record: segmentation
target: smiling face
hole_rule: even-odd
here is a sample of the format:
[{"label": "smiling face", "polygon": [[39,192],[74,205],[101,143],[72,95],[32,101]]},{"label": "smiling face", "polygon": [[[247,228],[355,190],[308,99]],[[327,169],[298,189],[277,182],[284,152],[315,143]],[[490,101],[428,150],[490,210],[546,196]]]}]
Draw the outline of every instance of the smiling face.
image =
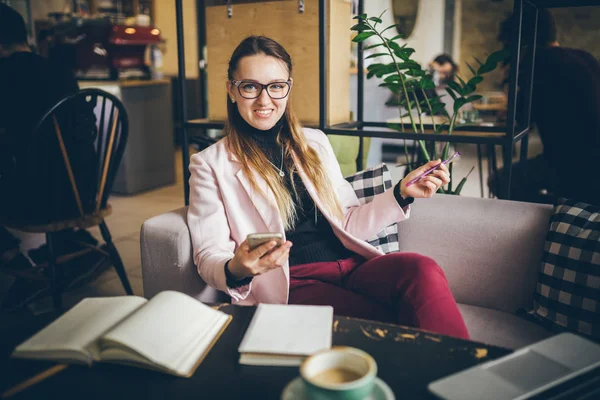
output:
[{"label": "smiling face", "polygon": [[[243,98],[237,86],[228,81],[227,85],[229,98],[234,100],[241,116],[250,125],[260,130],[267,130],[273,127],[285,113],[289,95],[281,99],[272,99],[264,88],[259,97],[252,99]],[[257,54],[241,58],[233,75],[233,81],[245,81],[241,89],[243,93],[256,89],[261,90],[260,86],[252,86],[251,81],[265,85],[275,82],[285,82],[291,80],[286,64],[277,58],[263,54]],[[282,89],[278,86],[274,86],[273,92]]]}]

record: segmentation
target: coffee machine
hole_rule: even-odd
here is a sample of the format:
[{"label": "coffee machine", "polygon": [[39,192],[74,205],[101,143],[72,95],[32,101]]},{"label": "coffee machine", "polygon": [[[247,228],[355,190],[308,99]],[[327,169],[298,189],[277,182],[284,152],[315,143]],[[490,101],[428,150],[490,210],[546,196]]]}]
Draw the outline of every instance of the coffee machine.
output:
[{"label": "coffee machine", "polygon": [[151,26],[133,26],[113,23],[108,18],[94,19],[88,19],[82,18],[60,23],[52,27],[48,33],[48,58],[54,59],[71,68],[79,79],[101,79],[114,80],[133,77],[149,79],[152,75],[146,60],[146,51],[148,46],[158,44],[161,40],[159,30]]}]

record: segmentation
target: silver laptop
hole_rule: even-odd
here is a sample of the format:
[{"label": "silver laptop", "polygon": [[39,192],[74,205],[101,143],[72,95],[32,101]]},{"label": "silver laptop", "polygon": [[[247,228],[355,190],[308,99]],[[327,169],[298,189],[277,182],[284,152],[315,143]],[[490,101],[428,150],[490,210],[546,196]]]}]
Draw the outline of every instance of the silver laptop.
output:
[{"label": "silver laptop", "polygon": [[[523,348],[501,358],[479,365],[430,383],[428,387],[431,392],[444,399],[453,400],[488,399],[486,400],[544,398],[563,398],[600,399],[600,345],[573,334],[563,333]],[[576,391],[583,383],[585,390]]]}]

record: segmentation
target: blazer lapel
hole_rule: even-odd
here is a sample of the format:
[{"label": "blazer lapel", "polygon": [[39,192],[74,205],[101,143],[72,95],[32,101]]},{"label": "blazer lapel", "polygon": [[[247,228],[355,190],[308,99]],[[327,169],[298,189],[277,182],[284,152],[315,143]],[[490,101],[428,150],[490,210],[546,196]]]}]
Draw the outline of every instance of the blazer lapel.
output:
[{"label": "blazer lapel", "polygon": [[[260,191],[253,188],[249,178],[244,173],[242,169],[240,168],[235,175],[247,193],[258,213],[270,232],[284,232],[282,219],[281,219],[274,194],[269,187],[266,182],[256,171],[252,170],[253,177]],[[232,161],[239,162],[233,154],[229,154]]]}]

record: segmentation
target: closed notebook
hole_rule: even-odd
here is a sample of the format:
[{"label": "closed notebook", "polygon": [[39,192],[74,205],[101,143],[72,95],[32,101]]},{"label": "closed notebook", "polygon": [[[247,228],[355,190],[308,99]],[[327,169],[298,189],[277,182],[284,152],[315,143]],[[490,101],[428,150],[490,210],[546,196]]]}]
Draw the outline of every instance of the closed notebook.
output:
[{"label": "closed notebook", "polygon": [[16,348],[12,357],[90,364],[97,362],[112,362],[152,369],[178,376],[187,377],[191,376],[197,367],[216,342],[231,320],[231,316],[205,305],[193,298],[180,292],[164,291],[149,300],[135,296],[92,298],[85,299],[48,326]]},{"label": "closed notebook", "polygon": [[240,353],[240,364],[253,365],[298,366],[308,356],[314,353],[331,347],[332,336],[333,308],[328,306],[283,305],[275,304],[259,304],[238,349]]}]

